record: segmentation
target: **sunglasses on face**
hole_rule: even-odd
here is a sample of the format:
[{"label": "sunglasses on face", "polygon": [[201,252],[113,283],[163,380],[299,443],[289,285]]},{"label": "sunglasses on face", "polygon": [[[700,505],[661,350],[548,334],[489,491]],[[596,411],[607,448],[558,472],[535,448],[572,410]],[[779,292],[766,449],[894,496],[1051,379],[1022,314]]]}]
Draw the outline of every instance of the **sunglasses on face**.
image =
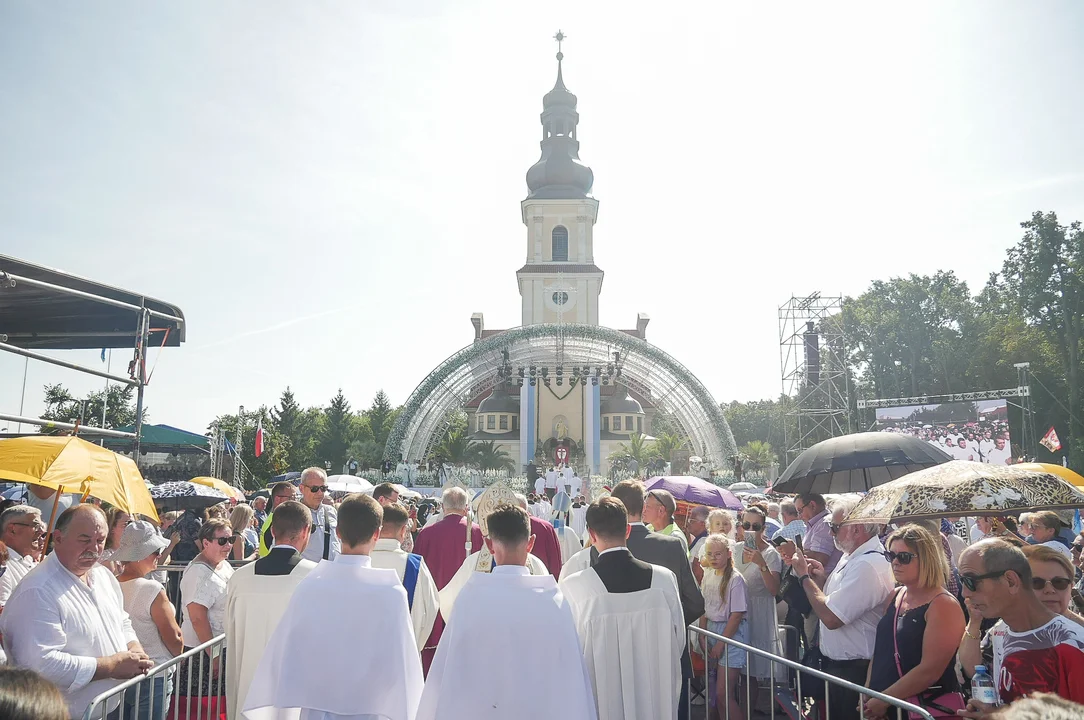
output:
[{"label": "sunglasses on face", "polygon": [[1034,576],[1032,578],[1032,586],[1035,591],[1043,591],[1048,583],[1057,591],[1064,591],[1070,587],[1072,581],[1068,578],[1062,577],[1055,577],[1050,579]]},{"label": "sunglasses on face", "polygon": [[238,536],[231,536],[227,537],[223,537],[213,538],[209,542],[216,542],[219,546],[224,547],[229,544],[235,541]]},{"label": "sunglasses on face", "polygon": [[916,558],[916,554],[908,551],[895,552],[891,551],[885,551],[884,555],[887,561],[891,563],[894,561],[898,560],[901,565],[908,565]]},{"label": "sunglasses on face", "polygon": [[969,574],[960,575],[960,582],[968,591],[975,592],[979,583],[985,579],[991,579],[999,577],[1005,574],[1006,570],[998,571],[979,575]]},{"label": "sunglasses on face", "polygon": [[329,489],[327,485],[310,486],[306,486],[302,486],[314,493],[318,493],[325,492]]},{"label": "sunglasses on face", "polygon": [[754,532],[760,532],[763,528],[763,524],[755,523],[743,522],[742,526],[744,530],[750,530]]}]

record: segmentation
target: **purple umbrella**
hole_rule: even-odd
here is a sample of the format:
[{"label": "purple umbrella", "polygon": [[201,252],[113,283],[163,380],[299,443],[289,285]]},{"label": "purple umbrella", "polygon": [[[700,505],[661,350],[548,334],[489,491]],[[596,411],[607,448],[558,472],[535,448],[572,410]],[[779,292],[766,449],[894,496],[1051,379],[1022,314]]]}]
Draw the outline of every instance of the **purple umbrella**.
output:
[{"label": "purple umbrella", "polygon": [[671,493],[677,501],[683,501],[689,503],[735,510],[741,510],[743,506],[740,500],[731,492],[702,479],[692,476],[651,477],[645,484],[646,491],[662,489]]}]

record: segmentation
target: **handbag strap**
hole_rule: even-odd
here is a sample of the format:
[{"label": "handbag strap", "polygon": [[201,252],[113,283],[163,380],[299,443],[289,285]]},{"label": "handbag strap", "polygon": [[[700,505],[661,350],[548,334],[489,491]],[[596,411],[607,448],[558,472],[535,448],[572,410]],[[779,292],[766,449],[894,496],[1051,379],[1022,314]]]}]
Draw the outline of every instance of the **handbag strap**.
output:
[{"label": "handbag strap", "polygon": [[901,593],[905,599],[906,593],[906,588],[902,588],[901,591],[897,591],[893,598],[894,612],[892,631],[894,646],[894,658],[898,673],[901,679],[903,674],[898,647],[897,632],[900,610],[900,606],[903,601]]}]

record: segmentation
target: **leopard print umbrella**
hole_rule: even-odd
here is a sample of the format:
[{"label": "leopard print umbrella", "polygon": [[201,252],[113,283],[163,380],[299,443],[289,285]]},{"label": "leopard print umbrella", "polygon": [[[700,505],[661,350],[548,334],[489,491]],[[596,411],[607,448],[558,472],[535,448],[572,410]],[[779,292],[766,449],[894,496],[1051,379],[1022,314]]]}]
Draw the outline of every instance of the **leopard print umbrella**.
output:
[{"label": "leopard print umbrella", "polygon": [[843,523],[860,522],[886,524],[897,520],[967,516],[989,516],[1012,515],[1039,510],[1084,508],[1084,493],[1052,473],[1010,466],[1000,466],[968,461],[953,461],[912,473],[871,489],[847,517]]}]

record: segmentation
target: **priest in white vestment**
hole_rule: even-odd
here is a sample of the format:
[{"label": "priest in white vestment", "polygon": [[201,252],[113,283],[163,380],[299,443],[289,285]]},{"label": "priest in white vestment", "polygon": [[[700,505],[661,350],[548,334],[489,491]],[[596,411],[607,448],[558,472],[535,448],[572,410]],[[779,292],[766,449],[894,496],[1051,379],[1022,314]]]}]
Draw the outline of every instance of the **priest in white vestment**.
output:
[{"label": "priest in white vestment", "polygon": [[580,535],[570,528],[568,524],[571,501],[569,495],[562,490],[555,495],[553,503],[553,512],[550,520],[557,536],[561,554],[562,567],[573,555],[581,550],[583,546]]},{"label": "priest in white vestment", "polygon": [[422,556],[403,551],[402,544],[410,534],[409,515],[403,504],[393,503],[384,507],[380,537],[370,555],[373,567],[395,570],[407,593],[412,625],[419,652],[421,652],[433,629],[438,613],[438,596],[435,582]]},{"label": "priest in white vestment", "polygon": [[243,706],[243,716],[249,720],[414,720],[423,685],[421,663],[408,609],[406,592],[394,570],[372,568],[369,554],[379,538],[383,508],[368,495],[349,495],[339,507],[337,532],[342,542],[342,553],[332,561],[323,561],[300,583],[259,664]]},{"label": "priest in white vestment", "polygon": [[488,516],[486,543],[497,563],[492,573],[472,573],[452,611],[428,675],[416,720],[596,720],[597,716],[591,687],[571,613],[551,573],[529,576],[526,564],[533,539],[528,513],[519,506],[509,504],[500,506]]},{"label": "priest in white vestment", "polygon": [[[473,553],[467,557],[451,579],[439,592],[439,604],[441,616],[447,621],[458,596],[474,573],[490,574],[497,565],[491,549],[487,542],[479,552]],[[473,508],[483,536],[487,535],[487,518],[496,509],[506,504],[519,504],[516,494],[502,482],[498,481],[481,493],[473,502]],[[542,559],[530,554],[529,548],[523,563],[531,576],[546,575],[549,571]]]},{"label": "priest in white vestment", "polygon": [[228,583],[225,627],[227,647],[232,649],[226,656],[226,680],[227,712],[229,720],[240,719],[241,703],[247,695],[258,664],[270,639],[278,626],[298,585],[316,567],[316,563],[301,557],[310,537],[312,515],[308,508],[297,501],[286,501],[277,506],[272,517],[271,531],[274,543],[266,556],[235,570]]},{"label": "priest in white vestment", "polygon": [[601,720],[676,720],[681,689],[681,660],[687,633],[675,576],[669,569],[636,560],[624,545],[630,529],[625,506],[615,498],[603,498],[590,506],[587,512],[588,533],[599,553],[594,565],[562,579],[560,588],[572,609]]}]

